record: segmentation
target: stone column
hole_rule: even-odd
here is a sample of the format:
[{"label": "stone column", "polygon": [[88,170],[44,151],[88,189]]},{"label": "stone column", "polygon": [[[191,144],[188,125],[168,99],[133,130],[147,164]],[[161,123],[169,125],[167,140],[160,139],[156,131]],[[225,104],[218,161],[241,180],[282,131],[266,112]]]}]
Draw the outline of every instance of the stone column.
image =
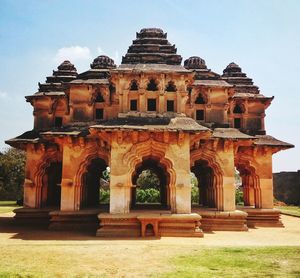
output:
[{"label": "stone column", "polygon": [[[110,213],[114,214],[123,213],[129,213],[130,209],[130,197],[131,191],[130,182],[128,174],[129,173],[129,169],[128,165],[124,165],[123,161],[123,157],[125,153],[129,150],[132,145],[130,144],[123,144],[122,139],[122,134],[118,135],[114,134],[112,141],[111,148],[110,185]],[[118,142],[118,136],[120,136]]]},{"label": "stone column", "polygon": [[223,143],[223,150],[219,150],[218,155],[221,160],[221,166],[223,173],[223,183],[218,186],[222,193],[220,197],[222,198],[217,201],[217,209],[223,211],[231,211],[236,209],[235,202],[235,187],[234,182],[235,184],[234,173],[234,157],[233,142],[228,140]]},{"label": "stone column", "polygon": [[189,134],[179,133],[178,136],[178,144],[170,144],[166,152],[166,158],[170,159],[173,163],[173,169],[176,174],[176,178],[175,185],[170,184],[170,187],[175,189],[175,192],[173,192],[173,203],[171,194],[171,211],[174,213],[191,213],[191,188],[190,165],[190,151],[189,142],[190,144]]},{"label": "stone column", "polygon": [[259,166],[257,170],[257,174],[259,177],[259,184],[261,197],[260,208],[273,208],[273,184],[272,163],[272,152],[265,147],[262,147],[261,151],[255,156]]}]

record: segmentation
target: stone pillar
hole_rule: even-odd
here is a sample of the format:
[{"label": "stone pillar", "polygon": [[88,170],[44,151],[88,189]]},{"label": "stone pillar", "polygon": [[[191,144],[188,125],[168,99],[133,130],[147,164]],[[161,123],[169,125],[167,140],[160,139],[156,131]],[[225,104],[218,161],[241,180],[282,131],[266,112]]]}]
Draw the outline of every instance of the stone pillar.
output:
[{"label": "stone pillar", "polygon": [[191,213],[191,188],[190,165],[190,149],[189,145],[190,141],[189,134],[179,133],[178,136],[178,144],[170,144],[166,152],[166,157],[173,162],[173,169],[176,174],[176,178],[175,185],[170,184],[171,188],[175,186],[175,190],[174,195],[175,203],[172,203],[171,199],[171,211],[174,213]]},{"label": "stone pillar", "polygon": [[[63,164],[62,171],[61,194],[61,210],[64,211],[76,211],[80,209],[80,203],[75,201],[75,188],[76,184],[74,182],[74,178],[76,174],[75,169],[77,170],[78,169],[77,164],[78,166],[78,157],[76,153],[73,149],[72,146],[67,143],[65,143],[63,147],[63,160],[62,158]],[[78,187],[81,185],[77,185]]]},{"label": "stone pillar", "polygon": [[[123,157],[125,153],[130,150],[131,144],[122,144],[122,142],[117,140],[116,136],[113,136],[111,147],[110,183],[110,213],[114,214],[123,213],[129,213],[130,209],[130,197],[131,191],[130,182],[128,174],[129,173],[129,169],[128,165],[124,165],[123,161]],[[119,140],[122,140],[122,135],[118,135],[120,136]]]},{"label": "stone pillar", "polygon": [[31,208],[38,208],[41,206],[40,205],[37,199],[38,199],[37,193],[37,184],[35,184],[36,178],[37,166],[38,166],[36,162],[41,161],[42,155],[42,153],[38,154],[35,150],[34,145],[29,145],[27,146],[26,155],[25,176],[24,185],[23,183],[24,191],[24,207]]},{"label": "stone pillar", "polygon": [[218,155],[221,160],[221,166],[223,173],[223,184],[218,185],[218,190],[221,190],[222,194],[221,195],[221,200],[217,200],[217,209],[223,211],[231,211],[236,209],[235,202],[235,187],[234,182],[235,184],[234,173],[234,157],[233,142],[228,140],[223,143],[223,150],[219,150]]}]

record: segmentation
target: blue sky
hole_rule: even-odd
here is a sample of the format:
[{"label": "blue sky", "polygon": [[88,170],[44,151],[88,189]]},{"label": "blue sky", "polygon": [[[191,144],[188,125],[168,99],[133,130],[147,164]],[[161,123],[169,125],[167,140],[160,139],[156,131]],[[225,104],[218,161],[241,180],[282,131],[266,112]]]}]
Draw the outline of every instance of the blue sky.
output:
[{"label": "blue sky", "polygon": [[24,96],[37,92],[37,83],[45,81],[46,76],[50,75],[60,62],[66,58],[71,59],[79,71],[87,70],[93,59],[100,54],[110,55],[118,64],[134,37],[136,32],[145,27],[159,27],[168,33],[169,42],[176,44],[179,53],[185,59],[193,55],[201,56],[213,71],[221,73],[228,63],[233,61],[240,65],[245,73],[252,78],[263,94],[276,97],[266,112],[266,123],[267,133],[279,139],[295,144],[296,148],[275,154],[273,165],[274,171],[290,171],[299,169],[300,133],[299,129],[300,113],[300,88],[299,84],[300,64],[300,1],[296,0],[278,1],[274,0],[212,1],[156,0],[148,1],[136,0],[95,1],[89,0],[73,1],[29,1],[10,1],[0,0],[0,149],[5,148],[4,140],[16,136],[33,128],[32,106],[25,102]]}]

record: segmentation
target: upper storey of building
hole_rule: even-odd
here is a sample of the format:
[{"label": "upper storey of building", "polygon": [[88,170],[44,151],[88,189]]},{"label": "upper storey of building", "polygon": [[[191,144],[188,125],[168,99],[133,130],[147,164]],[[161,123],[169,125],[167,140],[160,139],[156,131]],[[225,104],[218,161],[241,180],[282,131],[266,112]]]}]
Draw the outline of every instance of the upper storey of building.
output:
[{"label": "upper storey of building", "polygon": [[39,85],[38,92],[25,98],[34,106],[34,129],[38,131],[42,130],[61,129],[68,126],[92,125],[118,119],[120,121],[135,120],[140,123],[149,121],[153,122],[157,119],[186,118],[212,129],[216,127],[229,128],[236,128],[249,134],[265,134],[264,122],[265,110],[273,99],[260,94],[258,87],[254,85],[252,79],[247,77],[240,67],[234,63],[230,63],[224,70],[222,76],[208,69],[204,59],[197,56],[193,56],[185,60],[182,66],[182,57],[178,54],[175,46],[168,41],[166,33],[157,28],[147,28],[138,32],[119,66],[109,57],[102,55],[94,59],[89,70],[78,74],[75,66],[68,61],[64,61],[52,75],[47,78],[45,83]]}]

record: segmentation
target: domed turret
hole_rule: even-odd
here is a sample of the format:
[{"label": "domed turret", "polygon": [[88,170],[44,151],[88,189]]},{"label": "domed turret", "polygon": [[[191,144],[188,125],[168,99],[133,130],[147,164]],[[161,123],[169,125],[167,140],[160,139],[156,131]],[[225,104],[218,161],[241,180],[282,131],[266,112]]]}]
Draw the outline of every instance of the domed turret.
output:
[{"label": "domed turret", "polygon": [[53,70],[53,72],[52,76],[48,76],[45,83],[41,84],[40,82],[39,84],[39,92],[64,91],[63,90],[63,88],[62,83],[67,82],[69,82],[77,78],[77,69],[70,61],[66,60],[60,64],[57,68],[57,70]]},{"label": "domed turret", "polygon": [[92,69],[111,69],[116,68],[116,65],[114,64],[114,60],[109,57],[105,55],[101,55],[94,59],[94,60],[92,64],[90,65]]},{"label": "domed turret", "polygon": [[230,84],[235,85],[236,89],[236,92],[240,92],[255,93],[255,94],[259,93],[259,91],[258,87],[254,85],[252,79],[247,77],[246,73],[243,73],[241,67],[239,67],[236,63],[232,62],[223,70],[223,72],[222,79],[229,83]]},{"label": "domed turret", "polygon": [[122,64],[157,64],[180,65],[183,58],[177,54],[177,50],[174,45],[171,45],[167,39],[167,34],[162,31],[164,30],[157,28],[143,28],[140,32],[136,33],[136,38],[133,42],[131,46],[130,45],[126,54],[122,59]]},{"label": "domed turret", "polygon": [[184,61],[184,67],[187,69],[207,69],[207,67],[204,59],[201,58],[197,56],[192,56]]}]

